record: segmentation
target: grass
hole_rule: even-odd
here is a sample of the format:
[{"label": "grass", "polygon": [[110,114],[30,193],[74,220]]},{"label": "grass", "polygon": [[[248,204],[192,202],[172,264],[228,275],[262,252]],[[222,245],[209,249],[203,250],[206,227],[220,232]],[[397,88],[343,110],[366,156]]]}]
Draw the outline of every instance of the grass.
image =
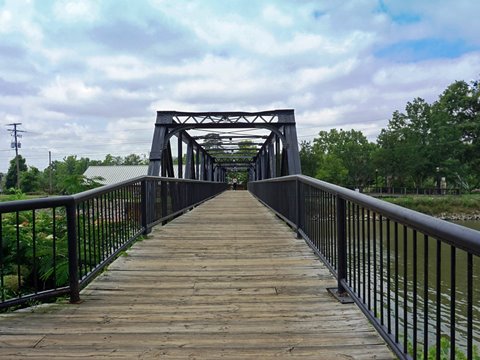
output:
[{"label": "grass", "polygon": [[469,215],[480,214],[480,194],[468,194],[466,195],[455,195],[435,196],[415,195],[409,196],[387,197],[381,199],[391,203],[423,213],[434,216],[457,215]]},{"label": "grass", "polygon": [[20,194],[22,195],[14,194],[0,194],[0,202],[12,201],[17,200],[24,200],[40,198],[46,197],[49,195],[45,194],[38,194],[32,195]]}]

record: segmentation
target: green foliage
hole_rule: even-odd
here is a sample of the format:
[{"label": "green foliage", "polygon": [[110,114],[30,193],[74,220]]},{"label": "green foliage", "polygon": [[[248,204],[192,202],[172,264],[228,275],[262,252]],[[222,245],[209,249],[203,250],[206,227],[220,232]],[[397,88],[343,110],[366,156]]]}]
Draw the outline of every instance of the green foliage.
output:
[{"label": "green foliage", "polygon": [[473,214],[480,212],[480,194],[468,194],[459,196],[455,195],[447,196],[416,196],[386,197],[382,199],[395,204],[417,211],[430,215],[436,216],[440,215]]},{"label": "green foliage", "polygon": [[369,142],[365,136],[359,131],[352,130],[348,131],[332,129],[328,132],[324,131],[320,132],[313,142],[313,146],[306,142],[302,142],[300,148],[300,154],[303,172],[308,175],[313,175],[322,180],[346,186],[359,186],[366,185],[371,181],[373,172],[372,155],[376,148],[376,145]]},{"label": "green foliage", "polygon": [[310,142],[306,141],[302,141],[300,144],[300,148],[299,152],[302,169],[302,173],[308,176],[315,177],[317,174],[318,164],[318,160],[314,153],[313,148]]},{"label": "green foliage", "polygon": [[441,177],[446,179],[447,187],[463,189],[469,191],[480,187],[480,81],[475,81],[469,84],[464,81],[455,81],[431,105],[419,97],[407,103],[404,112],[395,111],[386,128],[382,129],[375,144],[369,143],[361,132],[353,130],[347,131],[334,129],[328,132],[322,131],[313,142],[313,146],[303,141],[300,145],[300,153],[304,174],[335,182],[340,185],[355,186],[375,185],[401,187],[436,187]]},{"label": "green foliage", "polygon": [[[440,340],[440,349],[439,356],[440,360],[449,360],[451,357],[450,353],[452,352],[450,339],[446,336],[442,336]],[[419,347],[415,358],[419,360],[437,360],[437,348],[436,343],[428,348],[428,352],[426,358],[423,351],[423,347]],[[467,356],[459,347],[455,346],[454,353],[455,351],[455,359],[462,360],[467,360]],[[480,355],[477,346],[473,346],[473,360],[480,360]],[[412,357],[414,353],[413,345],[410,340],[407,343],[407,351]]]},{"label": "green foliage", "polygon": [[[10,165],[8,170],[7,172],[6,179],[5,188],[15,188],[17,184],[17,175],[16,158],[15,158],[10,161]],[[26,160],[20,155],[18,155],[19,167],[20,173],[27,170]]]},{"label": "green foliage", "polygon": [[[22,293],[30,292],[36,283],[39,290],[50,288],[55,284],[59,286],[65,285],[68,280],[67,243],[67,231],[65,211],[60,208],[55,211],[55,229],[52,210],[36,210],[35,215],[35,238],[33,234],[33,215],[31,211],[20,212],[18,216],[18,230],[17,226],[17,218],[15,213],[4,214],[2,218],[2,247],[3,261],[2,268],[4,275],[4,288],[0,289],[7,298]],[[18,279],[18,269],[20,269],[20,283]],[[17,230],[20,237],[17,245]],[[55,233],[55,237],[51,234]]]},{"label": "green foliage", "polygon": [[31,166],[33,167],[29,167],[27,171],[21,173],[20,182],[21,190],[25,193],[29,193],[36,192],[40,190],[40,186],[41,174],[39,170],[35,167]]}]

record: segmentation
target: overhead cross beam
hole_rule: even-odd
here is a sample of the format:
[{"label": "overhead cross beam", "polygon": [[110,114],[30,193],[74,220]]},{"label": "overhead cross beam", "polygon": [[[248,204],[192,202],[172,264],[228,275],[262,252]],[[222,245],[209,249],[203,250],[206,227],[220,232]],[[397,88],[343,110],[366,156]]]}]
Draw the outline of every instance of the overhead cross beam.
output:
[{"label": "overhead cross beam", "polygon": [[[194,112],[158,111],[150,156],[149,175],[173,176],[173,161],[170,140],[174,135],[178,137],[178,174],[184,178],[214,181],[225,181],[227,168],[238,167],[242,161],[249,169],[251,180],[258,180],[267,178],[301,173],[294,114],[294,110],[273,110],[260,112]],[[208,129],[213,132],[219,129],[249,129],[266,130],[270,132],[268,136],[256,134],[246,135],[234,134],[216,133],[216,135],[190,136],[187,131]],[[249,139],[263,139],[262,143],[255,142]],[[212,143],[219,146],[208,148]],[[186,155],[186,160],[184,165],[182,159]],[[182,152],[186,143],[186,153]],[[200,144],[197,140],[204,140]],[[247,147],[241,148],[244,143]]]}]

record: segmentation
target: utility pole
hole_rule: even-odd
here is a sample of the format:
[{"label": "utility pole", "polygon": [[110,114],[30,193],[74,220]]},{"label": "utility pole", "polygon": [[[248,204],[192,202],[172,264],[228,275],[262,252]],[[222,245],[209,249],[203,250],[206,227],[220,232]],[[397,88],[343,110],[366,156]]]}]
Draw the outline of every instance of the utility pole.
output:
[{"label": "utility pole", "polygon": [[52,164],[51,151],[49,151],[49,192],[51,196],[53,192],[52,181]]},{"label": "utility pole", "polygon": [[21,143],[17,139],[22,137],[22,135],[17,133],[25,132],[26,131],[16,129],[18,128],[16,127],[22,124],[20,123],[14,123],[10,124],[7,124],[7,126],[13,126],[13,128],[6,129],[8,130],[14,138],[14,142],[11,143],[11,148],[15,148],[16,160],[16,170],[17,176],[16,183],[17,189],[20,189],[20,178],[19,159],[18,150],[21,146]]}]

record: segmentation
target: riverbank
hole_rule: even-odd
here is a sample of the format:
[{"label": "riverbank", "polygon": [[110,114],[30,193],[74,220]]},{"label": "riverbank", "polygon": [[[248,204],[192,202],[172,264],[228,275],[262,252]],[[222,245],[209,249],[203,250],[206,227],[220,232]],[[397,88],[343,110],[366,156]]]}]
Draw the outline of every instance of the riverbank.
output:
[{"label": "riverbank", "polygon": [[393,197],[383,197],[382,200],[423,213],[446,220],[457,221],[480,220],[480,194],[469,194],[465,195],[456,195],[434,196],[417,195]]}]

